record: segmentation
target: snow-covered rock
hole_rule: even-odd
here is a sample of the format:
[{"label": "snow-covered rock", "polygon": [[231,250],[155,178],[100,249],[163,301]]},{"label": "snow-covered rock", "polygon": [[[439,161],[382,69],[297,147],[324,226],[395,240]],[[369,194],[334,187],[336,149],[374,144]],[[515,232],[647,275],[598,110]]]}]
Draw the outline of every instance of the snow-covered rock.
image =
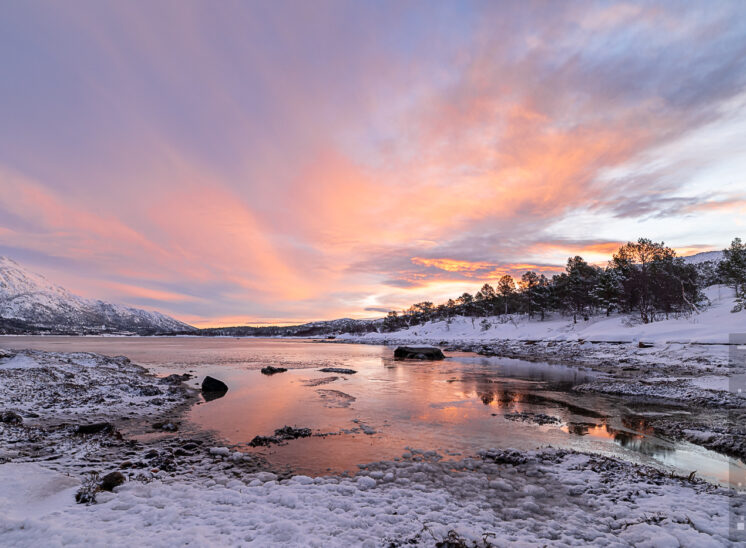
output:
[{"label": "snow-covered rock", "polygon": [[177,385],[162,385],[160,379],[152,375],[144,368],[123,357],[108,357],[90,353],[49,353],[28,350],[9,357],[0,357],[0,400],[2,407],[45,419],[78,419],[81,415],[89,414],[100,419],[107,417],[118,418],[126,414],[136,413],[141,416],[157,413],[182,403],[187,397],[185,389]]}]

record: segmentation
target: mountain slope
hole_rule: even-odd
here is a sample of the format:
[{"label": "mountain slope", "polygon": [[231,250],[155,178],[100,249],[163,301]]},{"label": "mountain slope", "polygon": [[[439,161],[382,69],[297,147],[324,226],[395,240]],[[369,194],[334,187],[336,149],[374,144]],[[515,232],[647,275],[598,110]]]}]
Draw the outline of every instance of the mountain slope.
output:
[{"label": "mountain slope", "polygon": [[701,264],[705,262],[709,262],[718,263],[723,260],[723,251],[718,250],[714,251],[710,251],[697,253],[693,255],[685,256],[683,258],[686,264],[695,264],[693,265]]},{"label": "mountain slope", "polygon": [[160,332],[193,331],[193,327],[160,313],[113,304],[98,300],[85,299],[73,294],[61,287],[51,283],[41,275],[29,271],[16,262],[6,257],[0,257],[0,319],[9,320],[12,324],[31,326],[49,331],[97,333],[114,331],[119,332],[123,331],[144,334]]}]

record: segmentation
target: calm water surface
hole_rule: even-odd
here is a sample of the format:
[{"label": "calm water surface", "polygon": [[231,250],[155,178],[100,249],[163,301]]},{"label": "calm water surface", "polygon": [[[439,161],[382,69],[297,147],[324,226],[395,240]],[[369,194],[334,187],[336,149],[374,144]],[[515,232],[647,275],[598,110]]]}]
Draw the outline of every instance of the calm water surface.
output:
[{"label": "calm water surface", "polygon": [[[274,465],[291,467],[300,473],[315,474],[356,470],[356,464],[399,457],[408,448],[439,451],[445,455],[471,455],[483,447],[534,449],[548,445],[603,453],[688,474],[696,469],[697,475],[721,483],[746,473],[745,464],[686,442],[672,442],[654,435],[644,418],[653,414],[687,414],[686,409],[570,391],[571,387],[596,377],[595,373],[562,366],[453,353],[443,362],[394,361],[392,349],[382,346],[334,344],[297,340],[208,338],[13,337],[0,337],[0,347],[64,351],[88,351],[125,356],[162,374],[189,371],[198,377],[191,383],[196,387],[206,374],[219,378],[230,387],[225,397],[193,406],[188,419],[195,427],[211,429],[236,449],[264,454]],[[249,448],[247,444],[256,435],[268,435],[284,425],[307,427],[328,436],[301,439],[269,448]],[[503,415],[517,412],[540,413],[560,418],[561,423],[544,425],[508,419]],[[266,365],[286,367],[288,372],[266,377],[257,370]],[[319,372],[324,367],[351,368],[358,372],[352,375]]]}]

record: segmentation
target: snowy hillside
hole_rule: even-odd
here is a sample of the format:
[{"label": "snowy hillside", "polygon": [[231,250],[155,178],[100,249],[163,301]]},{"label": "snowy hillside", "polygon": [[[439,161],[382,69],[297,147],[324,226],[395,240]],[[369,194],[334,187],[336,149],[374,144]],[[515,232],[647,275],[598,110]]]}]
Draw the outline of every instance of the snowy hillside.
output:
[{"label": "snowy hillside", "polygon": [[190,326],[158,312],[152,312],[80,297],[73,294],[61,287],[53,284],[41,275],[29,271],[10,258],[0,256],[0,320],[14,320],[30,326],[65,331],[95,332],[118,331],[127,331],[140,333],[194,330]]},{"label": "snowy hillside", "polygon": [[715,263],[719,263],[723,258],[723,251],[717,250],[715,251],[702,252],[696,254],[683,257],[684,261],[688,264],[693,264],[695,265],[710,261]]},{"label": "snowy hillside", "polygon": [[687,317],[673,318],[646,324],[635,322],[635,318],[628,315],[596,316],[587,321],[572,322],[572,318],[557,315],[544,321],[530,320],[524,315],[489,317],[483,325],[481,318],[454,317],[450,323],[444,321],[430,322],[390,333],[370,333],[359,338],[369,341],[389,339],[420,341],[452,341],[537,340],[613,342],[632,342],[641,341],[663,343],[671,342],[728,343],[729,333],[746,333],[746,312],[731,313],[735,303],[733,290],[727,286],[718,285],[706,288],[705,293],[711,304],[699,313]]}]

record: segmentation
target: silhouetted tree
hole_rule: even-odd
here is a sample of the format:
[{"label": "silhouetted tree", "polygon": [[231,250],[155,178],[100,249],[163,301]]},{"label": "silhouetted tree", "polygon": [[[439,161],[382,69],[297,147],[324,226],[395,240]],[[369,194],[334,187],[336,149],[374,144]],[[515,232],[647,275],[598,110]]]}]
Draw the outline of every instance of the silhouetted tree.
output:
[{"label": "silhouetted tree", "polygon": [[527,309],[529,318],[533,317],[533,310],[535,306],[535,298],[536,288],[540,285],[539,277],[534,271],[527,271],[522,277],[519,285],[522,292],[524,294],[527,305]]},{"label": "silhouetted tree", "polygon": [[497,294],[500,296],[504,303],[504,309],[506,315],[508,312],[508,306],[510,299],[515,293],[516,289],[514,280],[511,276],[506,274],[501,277],[498,282],[497,289]]}]

